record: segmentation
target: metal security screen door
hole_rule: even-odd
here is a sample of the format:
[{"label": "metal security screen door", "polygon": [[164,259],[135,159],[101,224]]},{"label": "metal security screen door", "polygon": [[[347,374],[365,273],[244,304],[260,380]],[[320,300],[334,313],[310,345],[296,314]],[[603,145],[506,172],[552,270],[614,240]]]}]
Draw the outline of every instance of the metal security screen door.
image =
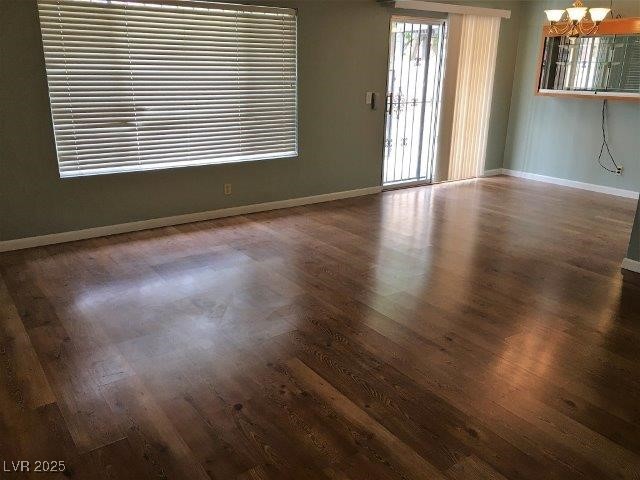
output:
[{"label": "metal security screen door", "polygon": [[385,136],[384,149],[383,184],[387,186],[413,182],[430,182],[432,178],[437,140],[437,132],[446,32],[444,22],[416,20],[393,20],[391,25]]}]

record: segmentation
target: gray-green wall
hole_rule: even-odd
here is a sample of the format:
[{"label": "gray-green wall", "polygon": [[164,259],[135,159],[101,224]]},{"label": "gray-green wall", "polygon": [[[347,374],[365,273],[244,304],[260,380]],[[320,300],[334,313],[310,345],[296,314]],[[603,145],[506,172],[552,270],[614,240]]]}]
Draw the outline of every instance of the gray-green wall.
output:
[{"label": "gray-green wall", "polygon": [[[596,161],[601,144],[601,100],[560,98],[535,96],[534,89],[541,27],[545,20],[544,8],[565,8],[570,2],[566,0],[530,1],[523,12],[515,73],[509,126],[504,158],[504,168],[636,191],[640,190],[640,103],[610,101],[608,118],[609,132],[609,144],[616,161],[624,166],[623,176],[617,176],[604,171]],[[633,0],[614,0],[613,5],[614,13],[620,13],[626,16],[640,16],[640,2]],[[610,2],[600,2],[601,6],[608,6]]]},{"label": "gray-green wall", "polygon": [[[216,209],[380,185],[384,115],[382,110],[370,111],[363,101],[367,90],[385,93],[389,22],[392,11],[373,0],[291,0],[254,2],[298,7],[299,13],[299,74],[300,154],[298,158],[79,178],[59,179],[48,102],[44,64],[35,0],[0,0],[1,24],[0,155],[0,240],[12,239]],[[502,22],[486,168],[501,167],[507,129],[517,42],[518,1],[469,2],[475,5],[514,9],[514,18]],[[223,196],[222,183],[233,183],[233,196]]]}]

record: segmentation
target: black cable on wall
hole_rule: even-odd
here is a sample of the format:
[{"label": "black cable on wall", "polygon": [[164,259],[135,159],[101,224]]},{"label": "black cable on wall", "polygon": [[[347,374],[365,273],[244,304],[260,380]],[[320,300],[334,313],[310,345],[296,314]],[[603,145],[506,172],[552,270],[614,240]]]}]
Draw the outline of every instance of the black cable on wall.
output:
[{"label": "black cable on wall", "polygon": [[[610,150],[607,139],[606,126],[606,122],[608,110],[608,101],[604,99],[602,107],[602,121],[601,125],[602,131],[602,142],[600,151],[597,160],[600,166],[605,170],[611,173],[617,174],[621,173],[621,168],[616,162]],[[605,148],[610,160],[611,164],[613,164],[615,170],[610,168],[603,164],[602,159]]]}]

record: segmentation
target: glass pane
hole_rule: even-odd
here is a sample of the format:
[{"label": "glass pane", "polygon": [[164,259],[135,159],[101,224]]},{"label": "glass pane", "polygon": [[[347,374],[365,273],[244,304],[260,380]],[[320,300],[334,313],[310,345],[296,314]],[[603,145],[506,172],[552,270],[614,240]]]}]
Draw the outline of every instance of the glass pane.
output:
[{"label": "glass pane", "polygon": [[596,91],[640,93],[640,36],[636,35],[621,36],[581,37],[577,38],[559,37],[546,37],[540,81],[540,89],[572,91]]},{"label": "glass pane", "polygon": [[435,154],[438,115],[444,46],[444,24],[431,24],[415,22],[394,21],[392,25],[389,60],[386,132],[383,180],[385,184],[426,180],[431,179]]}]

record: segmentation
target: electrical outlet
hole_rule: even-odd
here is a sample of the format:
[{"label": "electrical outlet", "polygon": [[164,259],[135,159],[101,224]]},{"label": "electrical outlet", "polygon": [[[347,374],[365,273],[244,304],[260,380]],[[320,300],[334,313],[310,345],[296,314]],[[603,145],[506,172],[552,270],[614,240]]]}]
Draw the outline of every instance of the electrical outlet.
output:
[{"label": "electrical outlet", "polygon": [[623,165],[622,167],[621,165],[617,167],[616,171],[616,175],[622,175],[623,171]]},{"label": "electrical outlet", "polygon": [[230,183],[226,183],[225,185],[224,183],[224,195],[231,195],[232,193],[232,186]]}]

